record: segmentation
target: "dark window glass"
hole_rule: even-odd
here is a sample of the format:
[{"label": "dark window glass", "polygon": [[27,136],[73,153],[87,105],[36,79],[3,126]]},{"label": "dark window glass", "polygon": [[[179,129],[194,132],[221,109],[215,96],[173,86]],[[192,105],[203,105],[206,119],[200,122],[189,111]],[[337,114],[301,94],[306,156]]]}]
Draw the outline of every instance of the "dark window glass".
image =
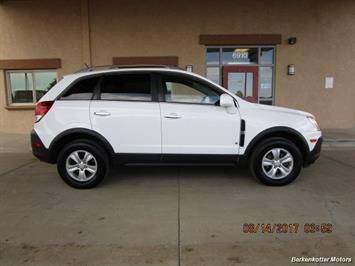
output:
[{"label": "dark window glass", "polygon": [[272,105],[272,100],[260,100],[259,103],[261,104],[268,105]]},{"label": "dark window glass", "polygon": [[61,98],[61,99],[66,100],[91,100],[95,88],[100,77],[92,77],[94,78],[89,78],[82,80],[79,81],[64,94]]},{"label": "dark window glass", "polygon": [[200,83],[193,80],[189,80],[185,78],[171,76],[169,77],[163,77],[163,86],[165,94],[165,101],[168,102],[191,103],[205,104],[209,104],[214,105],[219,101],[219,93],[208,87]]},{"label": "dark window glass", "polygon": [[101,100],[120,100],[147,101],[152,101],[151,93],[151,89],[150,74],[123,74],[119,75],[106,76],[103,81],[101,85]]}]

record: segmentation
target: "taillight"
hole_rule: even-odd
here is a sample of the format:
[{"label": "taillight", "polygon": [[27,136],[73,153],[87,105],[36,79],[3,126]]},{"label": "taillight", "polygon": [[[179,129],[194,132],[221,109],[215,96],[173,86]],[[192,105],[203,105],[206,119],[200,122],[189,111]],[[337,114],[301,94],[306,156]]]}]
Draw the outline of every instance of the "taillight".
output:
[{"label": "taillight", "polygon": [[54,103],[54,101],[43,101],[45,102],[40,102],[36,104],[35,115],[36,119],[35,122],[37,122],[41,120],[50,109]]}]

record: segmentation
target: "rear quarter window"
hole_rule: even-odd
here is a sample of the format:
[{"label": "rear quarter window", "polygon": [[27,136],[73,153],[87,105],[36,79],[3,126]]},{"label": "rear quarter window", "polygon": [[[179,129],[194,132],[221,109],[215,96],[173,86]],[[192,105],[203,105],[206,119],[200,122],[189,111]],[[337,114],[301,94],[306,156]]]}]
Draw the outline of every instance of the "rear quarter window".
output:
[{"label": "rear quarter window", "polygon": [[78,81],[72,86],[62,95],[60,99],[63,100],[91,100],[95,89],[100,78],[101,77],[92,77],[90,78],[86,78]]}]

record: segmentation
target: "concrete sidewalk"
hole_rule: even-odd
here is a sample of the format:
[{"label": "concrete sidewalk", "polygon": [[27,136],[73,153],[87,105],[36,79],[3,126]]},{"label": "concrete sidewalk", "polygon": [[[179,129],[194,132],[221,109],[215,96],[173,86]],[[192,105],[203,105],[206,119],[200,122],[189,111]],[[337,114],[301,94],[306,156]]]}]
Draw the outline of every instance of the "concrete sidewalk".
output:
[{"label": "concrete sidewalk", "polygon": [[[340,149],[355,148],[355,127],[350,129],[322,129],[324,140],[323,149]],[[17,134],[0,132],[0,153],[26,152],[30,152],[31,149],[30,144],[30,134]]]},{"label": "concrete sidewalk", "polygon": [[327,149],[331,149],[336,148],[336,149],[347,148],[355,148],[355,128],[350,128],[348,129],[322,129],[323,134],[324,138],[324,143],[323,148]]},{"label": "concrete sidewalk", "polygon": [[31,151],[30,140],[30,133],[26,134],[22,134],[8,133],[0,132],[0,153],[18,153],[29,152]]}]

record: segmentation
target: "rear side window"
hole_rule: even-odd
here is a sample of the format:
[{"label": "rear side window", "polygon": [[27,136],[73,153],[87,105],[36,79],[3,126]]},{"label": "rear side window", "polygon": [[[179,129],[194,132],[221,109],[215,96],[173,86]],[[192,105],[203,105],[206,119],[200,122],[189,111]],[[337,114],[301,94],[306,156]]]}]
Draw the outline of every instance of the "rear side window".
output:
[{"label": "rear side window", "polygon": [[151,86],[151,80],[149,74],[121,74],[119,75],[112,75],[104,77],[104,78],[101,84],[101,95],[100,93],[101,100],[110,100],[133,101],[152,101]]},{"label": "rear side window", "polygon": [[101,77],[91,77],[93,78],[89,78],[82,80],[81,80],[74,84],[61,98],[63,100],[91,100],[94,91],[100,78]]}]

